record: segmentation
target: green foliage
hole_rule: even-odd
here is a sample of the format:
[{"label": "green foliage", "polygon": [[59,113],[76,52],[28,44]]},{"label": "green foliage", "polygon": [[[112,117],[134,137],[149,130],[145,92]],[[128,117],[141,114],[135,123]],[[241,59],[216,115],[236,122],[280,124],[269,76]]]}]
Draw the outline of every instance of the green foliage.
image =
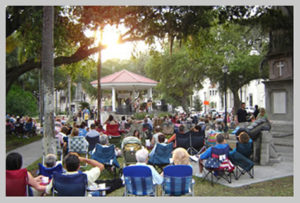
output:
[{"label": "green foliage", "polygon": [[196,111],[202,111],[203,107],[202,101],[201,101],[199,97],[195,97],[197,98],[194,100],[194,107]]},{"label": "green foliage", "polygon": [[38,109],[37,100],[33,95],[31,92],[25,91],[21,88],[19,86],[13,85],[11,89],[8,93],[6,97],[6,113],[17,115],[21,115],[36,116],[38,113]]},{"label": "green foliage", "polygon": [[90,106],[88,102],[81,102],[80,104],[80,108],[83,109],[86,107],[88,109],[90,109]]},{"label": "green foliage", "polygon": [[143,120],[147,114],[146,112],[140,112],[136,113],[133,115],[135,119],[139,120]]},{"label": "green foliage", "polygon": [[193,92],[193,88],[196,86],[201,86],[201,81],[204,77],[203,72],[203,67],[189,56],[186,47],[182,46],[181,48],[177,47],[174,50],[173,54],[171,55],[167,52],[161,53],[153,52],[150,59],[146,65],[146,71],[149,76],[159,82],[157,86],[157,90],[161,92],[162,96],[167,102],[172,104],[176,106],[180,105],[187,110],[187,106],[189,97]]}]

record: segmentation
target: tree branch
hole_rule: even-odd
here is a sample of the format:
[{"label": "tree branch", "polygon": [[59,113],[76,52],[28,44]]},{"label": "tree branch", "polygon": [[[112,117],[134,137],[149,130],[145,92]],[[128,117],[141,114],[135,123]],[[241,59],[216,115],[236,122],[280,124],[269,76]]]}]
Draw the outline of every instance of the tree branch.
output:
[{"label": "tree branch", "polygon": [[[106,47],[102,45],[100,46],[88,49],[87,46],[83,46],[78,49],[73,55],[69,56],[60,56],[54,59],[54,66],[56,67],[62,65],[66,65],[78,62],[99,51],[104,48]],[[29,71],[33,70],[37,68],[41,68],[41,61],[35,62],[32,58],[24,63],[18,66],[15,66],[6,70],[6,93],[8,92],[11,86],[16,79],[23,74]]]}]

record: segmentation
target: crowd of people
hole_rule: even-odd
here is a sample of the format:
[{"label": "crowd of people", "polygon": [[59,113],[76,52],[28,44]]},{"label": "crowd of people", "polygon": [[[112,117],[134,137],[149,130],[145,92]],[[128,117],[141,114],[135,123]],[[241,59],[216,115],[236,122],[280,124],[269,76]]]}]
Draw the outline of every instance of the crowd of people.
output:
[{"label": "crowd of people", "polygon": [[[180,114],[174,114],[160,118],[147,116],[142,120],[137,120],[133,117],[129,117],[122,116],[120,122],[111,115],[110,115],[103,125],[99,122],[95,121],[89,125],[84,118],[81,123],[75,122],[72,125],[57,118],[55,121],[55,137],[59,140],[60,144],[63,149],[64,158],[63,162],[65,170],[65,174],[70,174],[79,173],[80,163],[83,162],[92,166],[92,169],[82,172],[87,174],[88,184],[91,185],[99,178],[101,173],[104,169],[104,164],[92,159],[84,158],[73,152],[68,152],[68,140],[76,136],[88,138],[96,138],[100,141],[97,144],[105,146],[110,146],[109,140],[110,136],[106,129],[106,125],[118,125],[120,134],[122,134],[120,142],[120,149],[116,146],[115,151],[116,157],[121,157],[126,145],[136,143],[141,146],[135,151],[136,165],[143,165],[147,166],[151,169],[154,184],[162,184],[163,180],[163,174],[158,172],[148,161],[155,152],[157,145],[161,145],[165,146],[169,143],[173,143],[172,160],[174,165],[191,165],[190,160],[191,154],[188,153],[187,149],[178,145],[176,137],[188,133],[198,134],[199,136],[203,136],[203,140],[206,140],[213,130],[215,133],[215,143],[212,145],[208,145],[204,142],[200,153],[198,153],[199,172],[194,173],[197,177],[203,177],[203,168],[206,164],[205,160],[212,156],[212,150],[219,149],[224,150],[228,157],[226,164],[234,167],[230,160],[236,152],[236,149],[231,149],[227,143],[223,132],[224,126],[223,117],[217,116],[213,120],[211,114],[201,118],[196,115]],[[50,194],[52,190],[52,184],[51,180],[47,185],[41,185],[42,176],[34,177],[28,172],[25,174],[28,179],[27,184],[31,186],[34,194],[42,195]],[[7,156],[6,171],[21,170],[22,162],[22,158],[20,154],[12,153]],[[20,118],[14,119],[14,116],[9,116],[6,121],[13,124],[16,131],[16,123],[22,123],[23,129],[30,122],[34,127],[34,121],[30,118]],[[237,112],[236,122],[246,122],[245,118],[247,114],[244,109],[244,103]],[[237,136],[237,141],[242,143],[251,142],[247,133],[243,132]],[[255,112],[254,116],[258,118],[266,117],[265,111],[261,107],[260,112]],[[20,195],[20,193],[14,193],[9,190],[13,190],[13,186],[7,184],[7,195]],[[100,194],[91,193],[92,197]],[[83,114],[89,114],[85,109]],[[87,144],[89,139],[86,139]]]},{"label": "crowd of people", "polygon": [[24,138],[28,138],[28,137],[36,135],[37,124],[36,120],[31,117],[27,116],[18,116],[7,114],[6,117],[6,134],[16,135],[16,136]]}]

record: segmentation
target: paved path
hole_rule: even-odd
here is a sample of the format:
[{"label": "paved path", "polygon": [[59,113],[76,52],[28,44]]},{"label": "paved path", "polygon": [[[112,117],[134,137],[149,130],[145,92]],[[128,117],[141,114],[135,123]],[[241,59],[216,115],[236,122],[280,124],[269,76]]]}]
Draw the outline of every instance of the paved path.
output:
[{"label": "paved path", "polygon": [[22,167],[25,168],[29,166],[31,164],[37,160],[42,157],[42,140],[41,140],[34,142],[16,149],[13,150],[7,153],[7,154],[11,152],[17,152],[21,154],[23,158],[23,163]]}]

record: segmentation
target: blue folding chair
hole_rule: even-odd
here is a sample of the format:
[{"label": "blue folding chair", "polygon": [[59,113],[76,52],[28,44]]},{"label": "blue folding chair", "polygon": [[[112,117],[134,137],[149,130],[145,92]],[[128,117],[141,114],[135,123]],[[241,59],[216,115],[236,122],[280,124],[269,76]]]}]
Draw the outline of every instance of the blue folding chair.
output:
[{"label": "blue folding chair", "polygon": [[55,166],[51,168],[47,168],[43,165],[40,163],[38,163],[39,169],[39,170],[38,174],[41,175],[48,177],[50,178],[48,179],[52,179],[53,175],[54,172],[63,173],[63,167],[61,163],[60,165],[60,163]]},{"label": "blue folding chair", "polygon": [[164,181],[162,185],[163,191],[162,195],[165,196],[165,195],[174,196],[189,195],[194,196],[194,181],[192,178],[193,168],[189,165],[171,165],[164,168]]},{"label": "blue folding chair", "polygon": [[160,144],[162,143],[157,143],[155,150],[153,155],[150,155],[148,163],[152,165],[157,169],[158,167],[162,172],[162,168],[169,164],[170,164],[170,158],[172,157],[173,143],[170,143],[166,145]]},{"label": "blue folding chair", "polygon": [[99,144],[99,136],[93,137],[86,136],[85,138],[88,142],[89,144],[88,149],[88,151],[91,155],[91,153],[95,147],[98,142]]},{"label": "blue folding chair", "polygon": [[125,183],[125,189],[124,196],[134,195],[139,196],[156,196],[156,186],[153,182],[151,169],[149,167],[145,166],[135,165],[131,165],[133,166],[128,166],[123,168],[123,172]]},{"label": "blue folding chair", "polygon": [[[116,177],[116,172],[117,174],[116,167],[120,169],[120,166],[117,160],[115,153],[115,145],[103,146],[100,144],[96,144],[95,149],[91,156],[91,159],[93,159],[105,165],[105,168],[113,168],[114,177]],[[113,167],[114,165],[115,167]]]},{"label": "blue folding chair", "polygon": [[86,196],[87,194],[87,187],[88,183],[87,179],[87,175],[83,173],[71,174],[64,174],[56,172],[54,172],[53,175],[53,181],[52,194],[58,196]]}]

